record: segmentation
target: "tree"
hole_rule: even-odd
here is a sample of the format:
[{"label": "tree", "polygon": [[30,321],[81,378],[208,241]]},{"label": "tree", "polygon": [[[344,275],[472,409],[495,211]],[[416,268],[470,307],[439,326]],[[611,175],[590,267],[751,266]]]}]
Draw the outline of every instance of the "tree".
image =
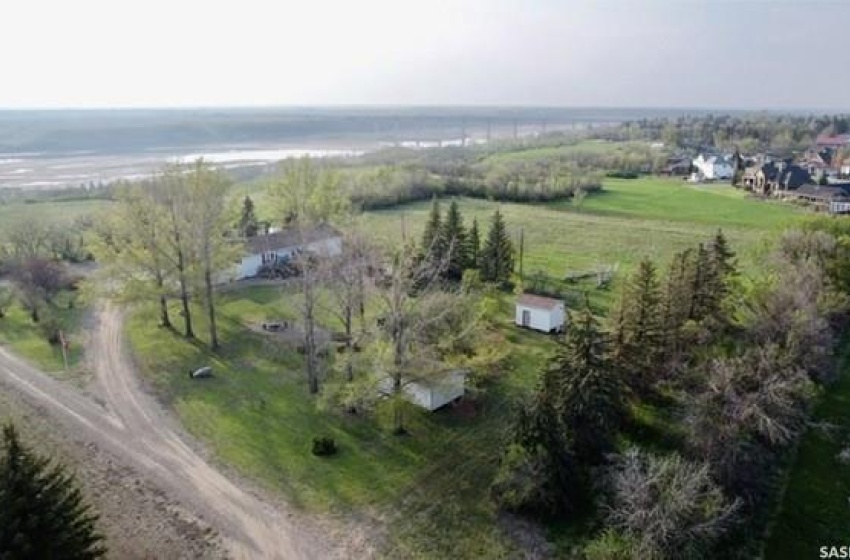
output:
[{"label": "tree", "polygon": [[59,558],[85,560],[103,557],[105,553],[101,537],[94,527],[98,517],[92,513],[74,479],[60,464],[51,465],[47,459],[39,457],[23,447],[13,426],[8,425],[3,428],[3,455],[0,461],[0,557],[6,559]]},{"label": "tree", "polygon": [[481,252],[480,260],[481,277],[483,281],[493,283],[503,287],[509,285],[514,266],[514,249],[507,232],[506,226],[498,208],[494,213],[485,244]]},{"label": "tree", "polygon": [[421,250],[422,254],[428,256],[436,261],[440,261],[444,259],[447,253],[447,241],[443,235],[443,230],[440,203],[438,199],[435,195],[432,200],[432,206],[423,233]]},{"label": "tree", "polygon": [[187,185],[184,165],[169,165],[164,168],[151,187],[157,203],[163,210],[164,253],[175,273],[178,284],[184,322],[184,336],[190,339],[194,338],[194,334],[190,304],[190,295],[193,267],[197,257],[193,252],[195,241],[192,237],[191,208],[190,194]]},{"label": "tree", "polygon": [[446,259],[438,260],[430,255],[418,255],[408,247],[398,247],[388,257],[388,271],[376,294],[382,326],[377,332],[373,352],[373,368],[379,376],[389,378],[393,413],[393,431],[397,434],[405,433],[404,414],[405,387],[412,383],[428,383],[456,369],[464,367],[466,361],[474,352],[480,313],[477,307],[475,294],[464,293],[460,286],[449,288],[441,285],[440,279],[447,265]]},{"label": "tree", "polygon": [[468,268],[479,268],[480,262],[480,234],[477,219],[473,217],[473,221],[467,237],[467,241]]},{"label": "tree", "polygon": [[31,257],[13,266],[11,273],[12,279],[21,297],[22,302],[29,311],[33,322],[39,322],[40,316],[39,311],[43,304],[51,305],[53,299],[67,284],[63,265],[53,261],[38,257]]},{"label": "tree", "polygon": [[552,379],[543,385],[553,388],[556,405],[563,430],[572,435],[572,449],[577,461],[583,464],[595,464],[601,461],[604,454],[613,448],[614,437],[622,422],[625,414],[624,395],[625,388],[619,373],[606,355],[598,322],[586,304],[583,309],[573,316],[566,337],[544,375]]},{"label": "tree", "polygon": [[632,557],[662,559],[712,557],[712,547],[727,530],[735,518],[740,506],[738,501],[730,502],[711,478],[709,466],[705,463],[689,462],[675,454],[660,457],[632,448],[622,455],[609,473],[610,497],[606,506],[606,520],[609,527],[616,531],[635,547]]},{"label": "tree", "polygon": [[[348,210],[348,200],[341,191],[338,175],[314,163],[308,157],[299,160],[282,164],[278,178],[270,187],[270,193],[282,222],[298,232],[302,247],[306,246],[309,236],[317,228],[326,226],[332,219],[342,215]],[[295,257],[300,274],[303,303],[301,310],[304,334],[305,366],[310,394],[319,393],[320,368],[318,344],[316,338],[316,311],[319,295],[317,283],[319,279],[318,269],[319,259],[323,256],[304,252]]]},{"label": "tree", "polygon": [[0,319],[4,318],[7,311],[9,307],[13,301],[13,291],[7,286],[0,285]]},{"label": "tree", "polygon": [[189,193],[189,214],[188,221],[191,228],[190,233],[193,244],[191,253],[197,260],[197,267],[201,277],[207,310],[210,335],[210,346],[212,350],[218,350],[219,346],[215,307],[215,276],[232,263],[233,259],[238,255],[238,245],[234,245],[227,237],[228,228],[227,207],[227,193],[230,185],[228,180],[221,172],[213,170],[200,158],[185,176]]},{"label": "tree", "polygon": [[245,237],[253,237],[257,235],[259,228],[259,224],[255,212],[254,203],[250,197],[251,196],[246,196],[243,202],[242,211],[238,227],[241,234]]},{"label": "tree", "polygon": [[663,356],[664,339],[663,310],[661,304],[661,294],[655,266],[649,259],[643,259],[637,270],[625,285],[620,304],[618,319],[614,326],[613,340],[614,342],[613,353],[620,367],[629,374],[634,389],[640,392],[644,392],[649,389],[655,380],[659,366],[658,360]]},{"label": "tree", "polygon": [[444,222],[441,227],[440,237],[447,246],[447,263],[445,275],[448,279],[455,281],[461,280],[464,271],[467,267],[469,262],[467,235],[457,202],[453,200],[450,205]]},{"label": "tree", "polygon": [[358,341],[354,331],[354,318],[359,315],[361,323],[361,336],[365,328],[365,305],[371,286],[369,271],[375,269],[375,251],[357,230],[351,230],[344,236],[341,255],[326,260],[323,274],[330,290],[331,310],[343,326],[345,350],[345,361],[344,365],[346,381],[350,383],[354,380],[354,372],[353,357]]},{"label": "tree", "polygon": [[91,249],[100,265],[93,284],[96,289],[122,301],[137,302],[150,299],[158,301],[160,312],[160,326],[171,328],[167,302],[169,294],[173,291],[176,271],[171,254],[166,210],[159,199],[156,186],[141,184],[118,191],[116,203],[96,219],[91,242]]},{"label": "tree", "polygon": [[25,260],[31,258],[44,256],[49,249],[50,228],[42,220],[30,219],[18,219],[12,221],[4,226],[5,239],[11,251],[11,256],[16,260]]}]

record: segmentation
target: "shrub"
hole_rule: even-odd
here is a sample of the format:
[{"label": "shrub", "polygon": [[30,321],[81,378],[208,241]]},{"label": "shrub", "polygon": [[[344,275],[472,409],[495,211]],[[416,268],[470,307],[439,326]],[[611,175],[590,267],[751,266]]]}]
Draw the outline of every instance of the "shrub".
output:
[{"label": "shrub", "polygon": [[328,456],[336,454],[338,450],[334,439],[329,437],[322,436],[320,437],[314,437],[312,443],[312,454],[316,456]]}]

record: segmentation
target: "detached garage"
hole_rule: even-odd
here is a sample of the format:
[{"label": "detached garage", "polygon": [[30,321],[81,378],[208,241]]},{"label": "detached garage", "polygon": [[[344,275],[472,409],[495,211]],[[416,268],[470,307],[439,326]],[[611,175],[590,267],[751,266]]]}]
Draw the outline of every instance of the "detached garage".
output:
[{"label": "detached garage", "polygon": [[529,294],[522,294],[517,300],[515,310],[515,325],[548,333],[562,331],[565,323],[565,305],[563,301],[551,298]]}]

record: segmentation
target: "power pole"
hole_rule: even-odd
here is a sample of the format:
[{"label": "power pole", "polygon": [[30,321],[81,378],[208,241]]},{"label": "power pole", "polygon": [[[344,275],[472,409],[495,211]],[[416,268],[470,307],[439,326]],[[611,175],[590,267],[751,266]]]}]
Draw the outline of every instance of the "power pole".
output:
[{"label": "power pole", "polygon": [[519,269],[520,281],[523,282],[524,280],[523,270],[524,248],[524,228],[520,228],[519,245]]}]

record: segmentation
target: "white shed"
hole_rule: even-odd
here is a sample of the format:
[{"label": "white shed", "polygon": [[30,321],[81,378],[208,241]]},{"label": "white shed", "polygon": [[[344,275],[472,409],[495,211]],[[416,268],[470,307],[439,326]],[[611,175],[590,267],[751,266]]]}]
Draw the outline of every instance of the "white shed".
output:
[{"label": "white shed", "polygon": [[[430,411],[435,411],[464,396],[465,390],[466,371],[456,369],[441,376],[435,376],[427,380],[415,381],[403,381],[403,390],[408,400],[417,405]],[[392,392],[392,379],[386,378],[379,385],[381,392],[388,395]]]},{"label": "white shed", "polygon": [[516,325],[544,332],[553,332],[563,330],[566,318],[564,301],[530,294],[521,294],[517,300],[515,308],[515,321]]}]

